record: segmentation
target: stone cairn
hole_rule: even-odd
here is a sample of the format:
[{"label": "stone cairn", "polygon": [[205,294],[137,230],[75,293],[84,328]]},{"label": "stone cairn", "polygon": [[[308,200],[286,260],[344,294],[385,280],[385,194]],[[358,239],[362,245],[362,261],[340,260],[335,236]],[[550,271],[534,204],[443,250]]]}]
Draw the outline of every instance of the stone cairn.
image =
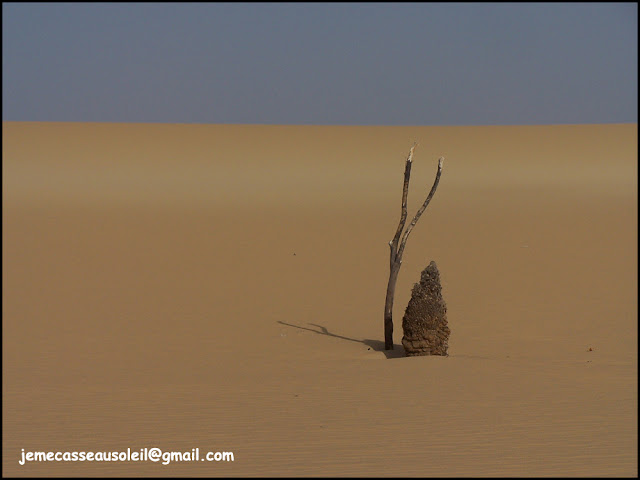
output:
[{"label": "stone cairn", "polygon": [[419,356],[434,355],[447,356],[450,331],[447,320],[446,305],[442,296],[439,272],[435,262],[431,262],[422,272],[420,282],[415,284],[412,290],[412,294],[404,315],[402,324],[404,335],[402,341],[407,356]]}]

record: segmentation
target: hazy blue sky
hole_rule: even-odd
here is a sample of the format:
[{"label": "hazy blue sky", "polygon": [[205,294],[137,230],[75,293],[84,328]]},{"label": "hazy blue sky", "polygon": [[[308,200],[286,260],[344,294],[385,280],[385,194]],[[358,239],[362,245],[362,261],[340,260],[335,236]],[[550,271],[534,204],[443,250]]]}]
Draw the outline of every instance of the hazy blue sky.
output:
[{"label": "hazy blue sky", "polygon": [[204,123],[416,125],[462,125],[637,122],[638,38],[638,11],[636,3],[439,4],[435,3],[385,4],[262,4],[171,4],[33,4],[3,3],[3,120]]}]

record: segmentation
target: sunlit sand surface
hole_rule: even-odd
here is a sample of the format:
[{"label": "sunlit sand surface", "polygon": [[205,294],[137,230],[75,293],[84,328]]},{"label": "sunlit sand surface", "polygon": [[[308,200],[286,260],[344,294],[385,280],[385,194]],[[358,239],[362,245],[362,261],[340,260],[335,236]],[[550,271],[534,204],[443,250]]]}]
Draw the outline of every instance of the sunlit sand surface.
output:
[{"label": "sunlit sand surface", "polygon": [[[3,128],[3,475],[12,476],[637,476],[637,124],[504,127],[350,127],[33,123],[4,123]],[[413,285],[431,259],[438,262],[451,331],[449,357],[403,357],[401,320]],[[430,189],[440,156],[446,157],[439,189],[408,240],[397,285],[394,314],[396,350],[383,352],[383,311],[389,265],[389,246],[399,220],[405,155],[417,140],[407,211],[411,218]],[[234,463],[54,462],[18,464],[22,451],[127,451],[146,447],[174,451],[233,451]]]}]

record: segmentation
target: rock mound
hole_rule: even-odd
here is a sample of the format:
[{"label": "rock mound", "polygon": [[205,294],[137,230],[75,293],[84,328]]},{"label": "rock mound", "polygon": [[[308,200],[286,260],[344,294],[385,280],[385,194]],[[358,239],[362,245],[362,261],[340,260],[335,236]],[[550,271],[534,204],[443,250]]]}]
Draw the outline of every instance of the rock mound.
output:
[{"label": "rock mound", "polygon": [[439,272],[435,262],[431,262],[422,272],[420,282],[415,284],[412,290],[412,295],[404,315],[402,324],[404,335],[402,341],[407,356],[448,355],[448,341],[450,333],[446,316],[447,309],[443,298]]}]

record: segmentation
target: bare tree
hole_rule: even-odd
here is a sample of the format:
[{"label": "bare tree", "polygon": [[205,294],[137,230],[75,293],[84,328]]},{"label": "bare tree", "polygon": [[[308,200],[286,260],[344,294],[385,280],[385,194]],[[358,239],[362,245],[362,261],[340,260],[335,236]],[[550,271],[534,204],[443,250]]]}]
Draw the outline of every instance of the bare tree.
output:
[{"label": "bare tree", "polygon": [[405,224],[407,216],[407,203],[409,182],[412,163],[412,159],[417,143],[411,147],[405,166],[401,216],[397,230],[393,239],[389,242],[390,250],[390,274],[386,296],[384,318],[385,342],[385,350],[393,350],[393,323],[392,316],[394,297],[396,284],[400,267],[402,263],[402,257],[407,240],[410,233],[431,200],[436,191],[441,175],[444,157],[439,158],[437,174],[433,185],[425,201],[416,214],[402,237],[401,242],[400,240]]}]

